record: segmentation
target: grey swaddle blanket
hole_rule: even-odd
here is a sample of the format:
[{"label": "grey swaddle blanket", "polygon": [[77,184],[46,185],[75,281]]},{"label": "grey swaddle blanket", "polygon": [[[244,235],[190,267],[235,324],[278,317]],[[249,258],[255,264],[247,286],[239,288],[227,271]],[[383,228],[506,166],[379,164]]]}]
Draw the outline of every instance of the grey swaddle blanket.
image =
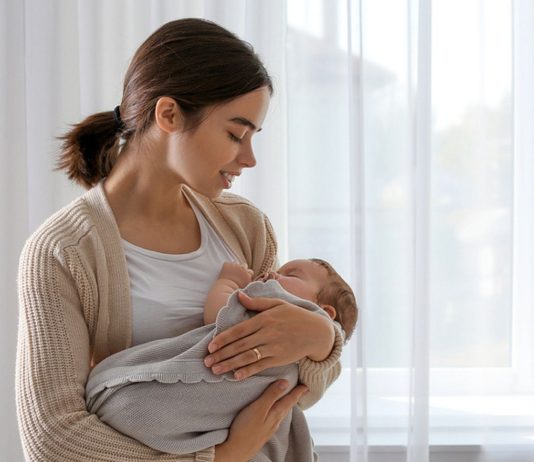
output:
[{"label": "grey swaddle blanket", "polygon": [[[281,378],[288,380],[290,391],[298,382],[298,364],[294,364],[269,369],[242,381],[236,381],[231,373],[216,376],[202,362],[208,353],[207,346],[216,334],[256,314],[247,310],[239,303],[236,291],[229,298],[226,306],[221,309],[214,324],[206,325],[175,337],[153,341],[124,350],[105,359],[92,370],[86,386],[87,409],[112,427],[157,450],[175,454],[187,454],[224,442],[233,419],[241,409],[259,397],[269,384]],[[308,427],[301,409],[296,405],[282,423],[275,434],[253,460],[257,462],[305,462],[317,460]],[[315,304],[299,298],[285,291],[276,280],[250,283],[244,290],[250,296],[281,298],[304,308],[327,315]]]}]

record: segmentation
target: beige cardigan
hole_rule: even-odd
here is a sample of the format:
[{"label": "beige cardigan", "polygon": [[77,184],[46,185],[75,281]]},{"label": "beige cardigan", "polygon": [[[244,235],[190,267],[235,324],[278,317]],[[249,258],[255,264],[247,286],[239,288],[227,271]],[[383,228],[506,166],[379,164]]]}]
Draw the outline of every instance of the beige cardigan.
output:
[{"label": "beige cardigan", "polygon": [[[16,371],[16,398],[18,421],[25,456],[28,461],[176,461],[214,461],[214,449],[210,448],[193,454],[180,456],[160,453],[112,429],[86,410],[84,393],[86,381],[91,367],[110,355],[130,346],[132,329],[131,300],[127,266],[117,225],[101,183],[50,217],[28,240],[21,254],[18,278],[19,302],[20,309]],[[187,195],[198,207],[237,256],[258,274],[276,266],[276,243],[269,220],[248,201],[238,196],[226,193],[213,201],[184,188]],[[331,355],[321,363],[305,358],[299,362],[299,379],[311,389],[301,406],[306,407],[316,402],[340,372],[341,333],[336,328],[336,340]]]}]

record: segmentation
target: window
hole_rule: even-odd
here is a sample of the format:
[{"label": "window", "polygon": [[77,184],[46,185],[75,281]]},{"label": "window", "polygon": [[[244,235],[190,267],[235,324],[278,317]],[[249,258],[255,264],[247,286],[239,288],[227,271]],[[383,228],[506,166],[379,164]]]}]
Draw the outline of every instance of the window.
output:
[{"label": "window", "polygon": [[[479,444],[489,440],[533,444],[533,434],[525,429],[534,427],[533,369],[524,350],[534,325],[526,307],[514,302],[514,142],[512,15],[512,2],[441,0],[432,3],[432,129],[429,263],[430,267],[430,394],[430,444]],[[362,56],[358,56],[360,44],[349,53],[347,27],[347,2],[289,1],[288,22],[289,217],[289,258],[317,256],[330,261],[346,279],[351,279],[351,186],[356,177],[363,179],[363,210],[365,235],[366,349],[369,444],[405,444],[408,421],[414,285],[413,169],[412,118],[410,79],[414,79],[412,29],[406,2],[382,1],[364,2],[358,30],[351,30],[352,40],[361,40]],[[318,444],[349,444],[350,410],[350,353],[343,353],[344,372],[328,393],[326,398],[306,413]],[[349,149],[350,112],[356,106],[362,115],[363,172],[352,172],[350,156],[359,155]],[[363,100],[355,100],[348,86],[361,85]],[[360,75],[351,74],[351,69],[362,70]]]}]

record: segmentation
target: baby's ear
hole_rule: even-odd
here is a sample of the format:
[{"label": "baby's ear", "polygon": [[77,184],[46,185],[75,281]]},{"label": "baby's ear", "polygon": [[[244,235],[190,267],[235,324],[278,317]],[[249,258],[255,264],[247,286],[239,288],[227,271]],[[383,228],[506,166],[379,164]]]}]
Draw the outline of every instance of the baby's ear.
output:
[{"label": "baby's ear", "polygon": [[331,305],[325,304],[321,304],[320,306],[329,316],[333,321],[336,317],[336,313],[337,315],[336,309]]}]

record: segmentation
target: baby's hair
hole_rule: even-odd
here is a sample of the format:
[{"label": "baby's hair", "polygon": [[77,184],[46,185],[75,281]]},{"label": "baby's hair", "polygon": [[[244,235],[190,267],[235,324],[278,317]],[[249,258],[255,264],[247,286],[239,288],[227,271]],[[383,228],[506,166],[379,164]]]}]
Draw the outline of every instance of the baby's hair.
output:
[{"label": "baby's hair", "polygon": [[326,269],[328,274],[328,282],[322,287],[317,295],[317,304],[327,304],[333,306],[336,310],[336,315],[335,320],[341,324],[345,334],[345,342],[348,342],[354,330],[358,316],[358,309],[355,296],[351,288],[327,261],[315,258],[309,260],[318,264]]}]

